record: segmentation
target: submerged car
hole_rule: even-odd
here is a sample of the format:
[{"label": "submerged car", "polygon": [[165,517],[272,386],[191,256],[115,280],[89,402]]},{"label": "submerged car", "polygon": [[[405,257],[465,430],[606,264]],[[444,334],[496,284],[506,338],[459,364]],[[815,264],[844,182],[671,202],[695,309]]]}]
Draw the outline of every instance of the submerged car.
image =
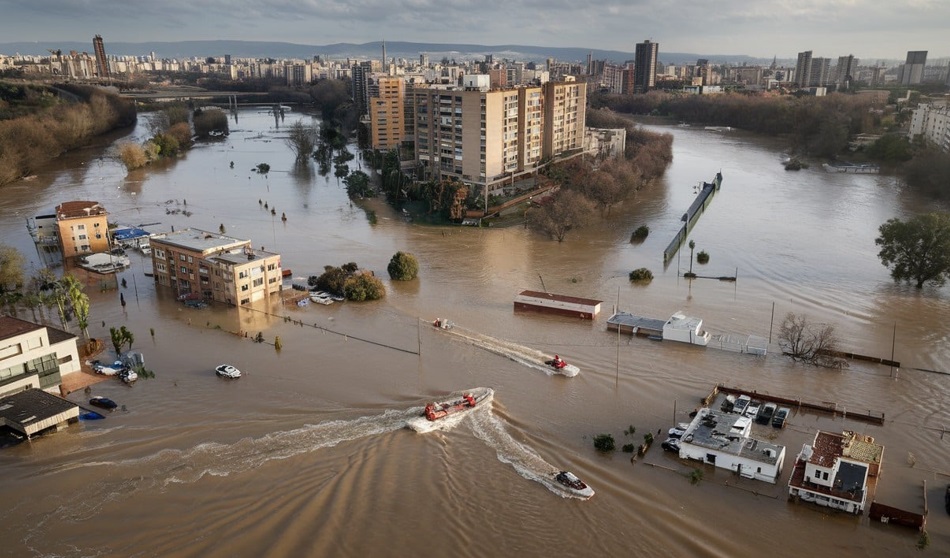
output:
[{"label": "submerged car", "polygon": [[773,427],[778,428],[784,428],[787,418],[791,409],[783,407],[778,409],[773,416],[771,423]]},{"label": "submerged car", "polygon": [[662,442],[661,446],[663,450],[671,452],[679,453],[680,449],[680,440],[677,438],[669,438]]},{"label": "submerged car", "polygon": [[773,403],[768,403],[761,407],[756,416],[755,420],[758,424],[762,424],[767,425],[771,422],[773,415],[776,409],[776,405]]}]

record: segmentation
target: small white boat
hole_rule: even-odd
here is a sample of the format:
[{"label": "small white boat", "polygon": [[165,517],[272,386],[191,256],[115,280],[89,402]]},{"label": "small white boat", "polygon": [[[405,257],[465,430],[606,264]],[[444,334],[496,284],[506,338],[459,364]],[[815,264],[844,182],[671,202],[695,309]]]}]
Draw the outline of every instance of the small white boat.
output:
[{"label": "small white boat", "polygon": [[216,367],[216,374],[221,377],[233,379],[242,377],[241,371],[235,367],[231,365],[227,364],[222,364]]},{"label": "small white boat", "polygon": [[334,301],[328,295],[326,296],[320,295],[316,293],[311,293],[310,298],[311,301],[320,304],[324,305],[328,305],[333,304]]},{"label": "small white boat", "polygon": [[553,475],[554,479],[564,488],[574,495],[581,498],[588,499],[594,495],[594,491],[574,474],[568,471],[561,471]]}]

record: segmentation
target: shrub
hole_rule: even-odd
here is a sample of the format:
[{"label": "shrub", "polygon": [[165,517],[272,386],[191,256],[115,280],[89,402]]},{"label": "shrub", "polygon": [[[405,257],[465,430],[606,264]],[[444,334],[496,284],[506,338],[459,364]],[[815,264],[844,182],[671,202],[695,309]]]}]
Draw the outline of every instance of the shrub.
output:
[{"label": "shrub", "polygon": [[593,441],[595,449],[602,452],[609,452],[615,450],[615,441],[611,434],[600,434],[595,436]]},{"label": "shrub", "polygon": [[126,142],[119,145],[119,156],[129,171],[145,166],[149,160],[144,148],[140,145],[130,142]]},{"label": "shrub", "polygon": [[626,444],[622,446],[622,451],[625,453],[633,453],[635,449],[635,445],[631,443],[630,444]]},{"label": "shrub", "polygon": [[179,122],[171,126],[165,134],[175,139],[181,148],[187,148],[191,146],[192,140],[191,128],[187,122]]},{"label": "shrub", "polygon": [[312,277],[308,279],[308,284],[312,287],[338,295],[344,294],[344,285],[347,279],[348,274],[340,267],[326,266],[324,273],[314,280]]},{"label": "shrub", "polygon": [[641,242],[645,240],[649,234],[649,226],[643,225],[639,227],[632,233],[630,241],[633,242]]},{"label": "shrub", "polygon": [[640,268],[634,270],[630,272],[629,276],[630,282],[646,283],[652,281],[653,277],[652,273],[649,269],[645,268]]},{"label": "shrub", "polygon": [[704,474],[702,470],[697,468],[692,470],[688,475],[690,483],[694,485],[699,483],[703,478]]},{"label": "shrub", "polygon": [[704,264],[708,263],[709,259],[709,254],[703,250],[698,253],[696,257],[698,263],[700,264]]},{"label": "shrub", "polygon": [[418,273],[418,264],[417,260],[413,254],[399,251],[392,257],[387,269],[390,276],[393,280],[407,281],[416,278]]},{"label": "shrub", "polygon": [[226,134],[229,133],[229,128],[227,116],[222,110],[216,109],[197,109],[194,114],[193,122],[196,136],[204,138],[209,136],[212,131],[219,131]]},{"label": "shrub", "polygon": [[359,302],[382,299],[385,295],[385,288],[382,282],[376,277],[366,273],[362,273],[348,278],[344,284],[343,293],[347,300]]}]

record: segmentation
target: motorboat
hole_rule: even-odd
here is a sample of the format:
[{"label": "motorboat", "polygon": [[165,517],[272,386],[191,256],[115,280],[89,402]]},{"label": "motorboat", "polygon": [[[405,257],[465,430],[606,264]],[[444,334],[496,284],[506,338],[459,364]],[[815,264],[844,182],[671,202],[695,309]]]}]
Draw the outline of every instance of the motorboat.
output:
[{"label": "motorboat", "polygon": [[553,475],[554,479],[561,485],[566,488],[575,495],[586,499],[591,497],[594,495],[594,491],[585,483],[572,473],[568,471],[561,471]]},{"label": "motorboat", "polygon": [[114,410],[118,405],[112,400],[102,396],[94,396],[89,400],[89,404],[95,406],[105,409]]},{"label": "motorboat", "polygon": [[228,364],[221,364],[215,368],[217,376],[231,379],[240,378],[242,374],[240,370],[233,366]]},{"label": "motorboat", "polygon": [[455,325],[447,319],[440,318],[436,318],[433,323],[433,326],[437,328],[448,330],[452,329]]},{"label": "motorboat", "polygon": [[464,392],[461,396],[439,402],[431,402],[426,405],[423,412],[423,416],[429,421],[436,421],[453,414],[469,411],[475,408],[485,401],[490,399],[494,392],[489,388],[477,388],[469,391]]},{"label": "motorboat", "polygon": [[94,361],[91,365],[94,372],[108,376],[114,376],[123,372],[127,369],[122,362],[117,360],[110,365],[103,364],[98,361]]},{"label": "motorboat", "polygon": [[135,382],[138,378],[138,374],[132,369],[127,368],[117,374],[118,378],[127,384],[131,384]]},{"label": "motorboat", "polygon": [[318,304],[327,305],[333,304],[333,300],[329,294],[321,291],[315,291],[311,292],[309,297],[311,301]]}]

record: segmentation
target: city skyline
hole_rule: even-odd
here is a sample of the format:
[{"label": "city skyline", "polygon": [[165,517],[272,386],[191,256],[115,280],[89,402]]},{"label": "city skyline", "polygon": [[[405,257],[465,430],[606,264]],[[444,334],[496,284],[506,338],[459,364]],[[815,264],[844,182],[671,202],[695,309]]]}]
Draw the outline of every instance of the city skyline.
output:
[{"label": "city skyline", "polygon": [[928,50],[932,59],[950,56],[943,23],[950,17],[950,3],[933,0],[911,0],[904,5],[878,0],[803,0],[794,4],[779,0],[754,3],[724,0],[708,11],[709,4],[685,0],[639,0],[626,4],[555,0],[541,4],[533,0],[492,5],[414,0],[383,1],[304,0],[290,5],[284,0],[218,0],[199,4],[177,0],[157,4],[130,0],[95,0],[86,4],[60,0],[38,0],[28,3],[0,0],[0,9],[5,16],[0,24],[0,35],[5,42],[62,41],[88,41],[98,33],[108,42],[217,40],[282,41],[303,44],[362,43],[381,40],[437,43],[512,44],[616,50],[633,53],[636,44],[646,39],[661,43],[661,51],[790,58],[809,49],[817,56],[836,57],[850,53],[863,60],[904,58],[907,51]]}]

